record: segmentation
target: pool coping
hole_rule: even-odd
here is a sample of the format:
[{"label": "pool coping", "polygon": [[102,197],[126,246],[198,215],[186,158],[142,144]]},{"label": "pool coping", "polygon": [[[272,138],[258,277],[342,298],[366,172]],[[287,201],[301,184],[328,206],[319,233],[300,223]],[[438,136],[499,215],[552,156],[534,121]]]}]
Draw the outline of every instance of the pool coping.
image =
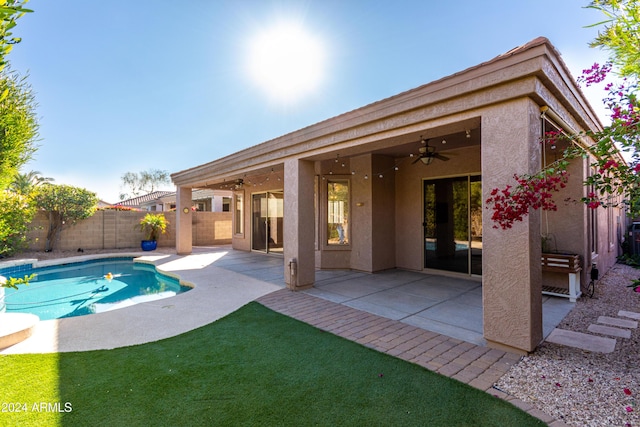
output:
[{"label": "pool coping", "polygon": [[[0,350],[1,354],[69,352],[109,349],[151,342],[181,334],[213,322],[261,296],[283,288],[275,285],[215,266],[215,261],[226,252],[224,247],[210,252],[179,256],[174,253],[132,252],[93,254],[54,260],[37,261],[38,267],[73,263],[105,258],[124,257],[134,254],[135,261],[154,265],[159,273],[178,278],[181,283],[191,283],[194,289],[169,298],[146,302],[110,311],[75,317],[40,321],[35,325],[31,337],[10,347]],[[32,260],[19,260],[26,264]]]},{"label": "pool coping", "polygon": [[124,252],[82,255],[70,257],[45,260],[39,260],[35,258],[21,259],[9,261],[0,261],[0,272],[3,270],[14,267],[20,267],[30,265],[30,268],[39,268],[92,261],[107,258],[128,258],[130,257],[135,259],[149,254],[145,252],[134,252]]}]

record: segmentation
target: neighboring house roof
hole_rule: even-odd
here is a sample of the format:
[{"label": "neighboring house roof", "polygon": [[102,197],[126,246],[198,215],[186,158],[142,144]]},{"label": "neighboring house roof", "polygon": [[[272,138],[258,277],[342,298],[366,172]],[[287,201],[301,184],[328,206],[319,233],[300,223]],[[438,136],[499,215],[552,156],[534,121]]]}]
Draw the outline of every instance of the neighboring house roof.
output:
[{"label": "neighboring house roof", "polygon": [[120,206],[137,207],[141,205],[161,198],[171,194],[176,194],[171,191],[155,191],[148,194],[141,196],[136,197],[121,201],[115,204],[116,206]]},{"label": "neighboring house roof", "polygon": [[[221,190],[201,189],[194,189],[192,193],[192,201],[207,199],[215,196],[218,197],[232,197],[232,191]],[[164,203],[171,203],[176,201],[176,192],[172,192],[164,196],[163,196],[161,201]]]}]

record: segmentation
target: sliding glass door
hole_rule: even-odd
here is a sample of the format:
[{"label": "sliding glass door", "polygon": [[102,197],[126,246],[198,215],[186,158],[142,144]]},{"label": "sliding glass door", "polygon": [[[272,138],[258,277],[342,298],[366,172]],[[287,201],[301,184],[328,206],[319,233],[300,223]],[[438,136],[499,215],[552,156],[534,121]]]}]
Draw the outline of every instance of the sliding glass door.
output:
[{"label": "sliding glass door", "polygon": [[424,230],[425,252],[424,267],[455,272],[478,275],[482,275],[482,203],[481,180],[480,176],[465,176],[424,181]]},{"label": "sliding glass door", "polygon": [[274,191],[272,192],[258,193],[252,195],[252,249],[257,251],[283,253],[283,201],[284,197],[282,191]]}]

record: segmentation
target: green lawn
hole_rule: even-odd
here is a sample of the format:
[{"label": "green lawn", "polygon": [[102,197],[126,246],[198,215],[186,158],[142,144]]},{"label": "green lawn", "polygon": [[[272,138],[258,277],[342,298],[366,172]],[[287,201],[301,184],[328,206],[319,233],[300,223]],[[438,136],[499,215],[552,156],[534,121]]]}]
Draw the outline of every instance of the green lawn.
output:
[{"label": "green lawn", "polygon": [[0,425],[63,426],[199,426],[239,425],[296,426],[312,425],[397,426],[539,426],[544,424],[513,406],[488,394],[415,365],[372,350],[274,312],[257,303],[251,303],[236,312],[212,324],[179,336],[153,343],[113,350],[37,355],[9,355],[0,357],[2,409]]}]

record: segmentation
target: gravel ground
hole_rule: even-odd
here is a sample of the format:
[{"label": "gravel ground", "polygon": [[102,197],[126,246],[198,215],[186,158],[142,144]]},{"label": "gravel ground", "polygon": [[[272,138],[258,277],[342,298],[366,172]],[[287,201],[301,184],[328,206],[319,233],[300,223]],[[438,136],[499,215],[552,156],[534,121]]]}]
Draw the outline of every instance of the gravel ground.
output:
[{"label": "gravel ground", "polygon": [[[607,354],[584,351],[579,349],[545,342],[533,354],[523,357],[497,384],[498,388],[534,406],[568,425],[577,426],[640,426],[640,370],[638,363],[640,344],[640,329],[631,329],[631,339],[618,338],[614,352]],[[596,285],[595,295],[592,299],[585,297],[580,298],[575,307],[557,328],[587,333],[590,324],[596,324],[599,316],[617,317],[620,310],[640,312],[640,294],[627,287],[633,279],[640,277],[640,270],[616,263],[601,279]]]}]

